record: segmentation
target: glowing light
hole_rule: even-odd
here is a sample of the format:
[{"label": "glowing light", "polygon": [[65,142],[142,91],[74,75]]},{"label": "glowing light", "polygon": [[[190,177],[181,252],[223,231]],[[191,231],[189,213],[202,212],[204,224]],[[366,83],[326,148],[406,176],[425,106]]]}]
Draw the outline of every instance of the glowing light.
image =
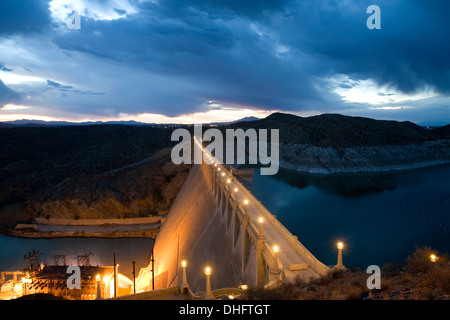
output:
[{"label": "glowing light", "polygon": [[237,192],[238,190],[238,188],[236,186],[234,189],[234,192]]},{"label": "glowing light", "polygon": [[215,164],[213,160],[214,165],[216,168],[217,164],[216,162]]},{"label": "glowing light", "polygon": [[435,262],[437,260],[437,256],[435,254],[431,254],[430,256],[430,260],[433,262]]},{"label": "glowing light", "polygon": [[245,206],[246,204],[247,206],[249,202],[246,198],[244,201]]},{"label": "glowing light", "polygon": [[206,275],[210,275],[211,273],[211,268],[210,267],[206,267],[205,272]]},{"label": "glowing light", "polygon": [[229,295],[228,298],[228,299],[233,300],[234,298],[234,296],[233,295]]},{"label": "glowing light", "polygon": [[261,225],[263,223],[263,219],[261,216],[258,220]]},{"label": "glowing light", "polygon": [[218,171],[221,171],[221,168],[218,168]]},{"label": "glowing light", "polygon": [[231,183],[231,180],[229,179],[227,179],[227,183]]},{"label": "glowing light", "polygon": [[342,242],[338,242],[337,247],[339,249],[343,249],[344,245]]},{"label": "glowing light", "polygon": [[279,247],[276,245],[274,245],[273,248],[274,253],[278,253],[279,251]]},{"label": "glowing light", "polygon": [[222,176],[225,176],[225,173],[223,171]]},{"label": "glowing light", "polygon": [[239,288],[245,291],[246,290],[248,289],[248,285],[246,284],[242,284],[244,285],[240,285]]},{"label": "glowing light", "polygon": [[99,274],[97,274],[96,277],[96,281],[100,281],[101,278]]},{"label": "glowing light", "polygon": [[184,269],[187,265],[187,263],[184,259],[181,263],[181,264]]}]

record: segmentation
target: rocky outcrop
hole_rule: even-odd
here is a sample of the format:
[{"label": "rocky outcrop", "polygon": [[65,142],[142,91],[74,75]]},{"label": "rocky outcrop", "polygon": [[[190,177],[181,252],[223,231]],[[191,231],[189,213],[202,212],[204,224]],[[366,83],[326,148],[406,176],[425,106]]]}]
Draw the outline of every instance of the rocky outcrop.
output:
[{"label": "rocky outcrop", "polygon": [[346,148],[320,147],[308,144],[280,144],[280,167],[304,172],[325,174],[330,173],[382,171],[409,169],[434,165],[450,163],[450,140],[440,140],[436,141],[427,141],[421,144],[407,145],[383,146],[349,147]]}]

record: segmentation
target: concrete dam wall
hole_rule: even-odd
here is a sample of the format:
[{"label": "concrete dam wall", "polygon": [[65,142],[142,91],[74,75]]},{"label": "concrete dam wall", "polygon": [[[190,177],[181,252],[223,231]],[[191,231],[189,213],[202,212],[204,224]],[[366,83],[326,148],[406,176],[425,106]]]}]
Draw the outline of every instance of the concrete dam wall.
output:
[{"label": "concrete dam wall", "polygon": [[[181,264],[183,260],[187,262],[186,275],[190,288],[195,292],[204,291],[206,282],[205,269],[208,265],[211,269],[211,289],[236,287],[243,284],[251,286],[273,284],[292,279],[298,274],[306,279],[319,276],[325,273],[330,269],[319,261],[291,234],[281,224],[233,175],[231,169],[221,165],[209,165],[204,163],[200,165],[193,165],[189,175],[175,201],[159,234],[156,239],[153,251],[154,257],[154,289],[160,289],[180,285],[182,281],[182,269]],[[136,283],[137,291],[152,290],[152,263],[148,267],[141,269]]]}]

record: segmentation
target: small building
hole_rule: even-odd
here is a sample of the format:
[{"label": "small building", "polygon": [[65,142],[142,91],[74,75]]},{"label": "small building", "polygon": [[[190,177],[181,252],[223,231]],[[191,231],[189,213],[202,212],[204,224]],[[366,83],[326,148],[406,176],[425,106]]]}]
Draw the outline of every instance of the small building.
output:
[{"label": "small building", "polygon": [[[70,289],[67,284],[67,280],[72,274],[72,272],[67,273],[68,266],[54,265],[52,266],[44,266],[39,270],[30,275],[24,282],[23,295],[37,293],[45,293],[72,300],[89,300],[110,298],[114,296],[114,266],[79,266],[80,270],[80,289]],[[132,293],[132,281],[125,276],[117,272],[117,285],[116,296],[128,294]]]}]

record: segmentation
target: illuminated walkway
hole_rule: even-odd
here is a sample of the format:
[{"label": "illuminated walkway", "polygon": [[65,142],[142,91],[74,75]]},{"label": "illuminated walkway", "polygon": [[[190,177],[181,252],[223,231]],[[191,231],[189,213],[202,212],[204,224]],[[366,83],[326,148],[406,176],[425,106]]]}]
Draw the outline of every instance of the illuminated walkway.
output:
[{"label": "illuminated walkway", "polygon": [[268,268],[274,276],[279,269],[281,278],[293,279],[298,274],[307,279],[310,277],[316,277],[324,274],[330,269],[318,260],[298,241],[297,237],[293,235],[262,205],[260,201],[253,196],[237,179],[233,177],[232,168],[228,168],[221,164],[197,141],[195,142],[202,147],[204,153],[209,164],[201,164],[204,166],[209,166],[213,177],[213,190],[219,205],[226,215],[232,214],[246,227],[250,242],[257,248],[260,241],[262,259],[264,260],[266,269]]}]

